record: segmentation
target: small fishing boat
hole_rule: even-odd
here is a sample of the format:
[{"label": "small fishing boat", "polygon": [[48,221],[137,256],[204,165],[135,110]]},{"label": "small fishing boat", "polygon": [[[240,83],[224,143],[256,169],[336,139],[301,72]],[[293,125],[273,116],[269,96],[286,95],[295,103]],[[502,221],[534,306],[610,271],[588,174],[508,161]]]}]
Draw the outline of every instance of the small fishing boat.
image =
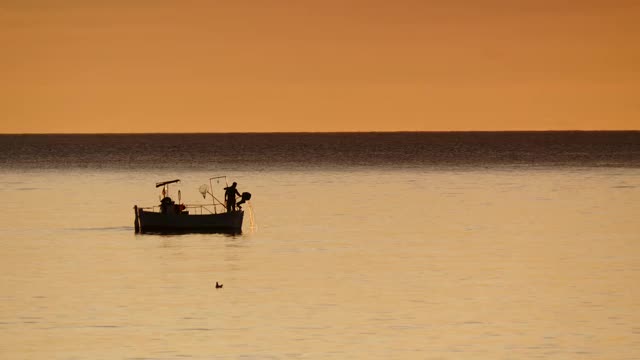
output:
[{"label": "small fishing boat", "polygon": [[[135,218],[134,226],[136,233],[178,233],[203,232],[240,233],[242,228],[244,212],[239,205],[251,199],[251,194],[247,192],[241,194],[241,200],[236,206],[235,201],[235,182],[233,186],[233,198],[227,205],[226,196],[224,202],[219,200],[212,192],[212,181],[219,183],[223,180],[226,185],[226,176],[209,178],[209,187],[205,184],[199,187],[199,191],[205,199],[208,194],[212,199],[212,204],[182,204],[180,189],[177,193],[178,197],[177,203],[170,197],[169,190],[170,185],[181,181],[178,179],[160,182],[156,183],[156,188],[162,187],[159,205],[147,207],[134,206]],[[225,190],[231,187],[227,184]]]}]

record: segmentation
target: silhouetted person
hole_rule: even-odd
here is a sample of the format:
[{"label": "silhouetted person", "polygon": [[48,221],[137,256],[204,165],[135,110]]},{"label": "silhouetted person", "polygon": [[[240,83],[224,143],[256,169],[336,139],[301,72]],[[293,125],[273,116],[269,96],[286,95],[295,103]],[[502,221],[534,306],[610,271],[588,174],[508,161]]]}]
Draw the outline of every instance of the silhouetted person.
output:
[{"label": "silhouetted person", "polygon": [[235,181],[231,186],[225,187],[225,198],[227,210],[227,212],[230,212],[235,210],[236,199],[236,195],[241,197],[241,195],[236,188],[237,184]]}]

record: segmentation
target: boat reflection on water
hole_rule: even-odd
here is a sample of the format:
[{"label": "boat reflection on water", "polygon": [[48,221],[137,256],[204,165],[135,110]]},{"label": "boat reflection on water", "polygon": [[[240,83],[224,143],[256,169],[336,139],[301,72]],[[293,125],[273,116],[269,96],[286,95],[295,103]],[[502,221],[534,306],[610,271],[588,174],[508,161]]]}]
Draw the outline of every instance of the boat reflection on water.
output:
[{"label": "boat reflection on water", "polygon": [[[235,206],[235,193],[233,199],[222,201],[212,194],[212,180],[219,182],[223,179],[227,185],[226,176],[209,178],[209,186],[204,184],[198,189],[205,199],[207,194],[211,196],[212,204],[185,204],[181,202],[181,192],[178,190],[178,200],[177,204],[169,195],[169,185],[180,182],[178,179],[160,182],[156,183],[156,188],[162,187],[162,195],[158,206],[144,207],[134,206],[135,219],[134,226],[136,233],[157,234],[213,233],[221,233],[237,235],[242,233],[242,228],[244,213],[240,206]],[[251,193],[241,193],[241,204],[251,199]]]},{"label": "boat reflection on water", "polygon": [[164,229],[162,230],[145,230],[144,232],[140,231],[137,233],[148,235],[153,235],[172,236],[176,235],[199,234],[215,234],[222,235],[226,237],[235,237],[243,234],[242,229],[177,229]]}]

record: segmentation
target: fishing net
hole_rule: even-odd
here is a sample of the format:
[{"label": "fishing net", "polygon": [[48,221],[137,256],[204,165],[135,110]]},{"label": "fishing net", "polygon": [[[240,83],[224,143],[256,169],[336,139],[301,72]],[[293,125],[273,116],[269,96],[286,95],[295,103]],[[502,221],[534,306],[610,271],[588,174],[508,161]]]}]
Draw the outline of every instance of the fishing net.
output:
[{"label": "fishing net", "polygon": [[206,195],[208,190],[208,186],[206,184],[202,184],[198,189],[201,194],[202,194],[203,198],[206,198]]}]

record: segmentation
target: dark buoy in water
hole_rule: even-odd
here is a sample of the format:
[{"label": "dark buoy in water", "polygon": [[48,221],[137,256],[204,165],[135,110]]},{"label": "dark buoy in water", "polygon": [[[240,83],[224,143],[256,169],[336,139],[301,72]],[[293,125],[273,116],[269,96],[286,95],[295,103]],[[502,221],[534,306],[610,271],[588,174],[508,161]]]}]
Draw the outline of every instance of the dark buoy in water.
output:
[{"label": "dark buoy in water", "polygon": [[138,212],[138,208],[136,204],[134,207],[135,218],[134,223],[134,229],[135,233],[140,233],[139,219]]},{"label": "dark buoy in water", "polygon": [[219,284],[216,280],[216,285],[215,283],[216,289],[222,288],[223,286],[223,284]]}]

